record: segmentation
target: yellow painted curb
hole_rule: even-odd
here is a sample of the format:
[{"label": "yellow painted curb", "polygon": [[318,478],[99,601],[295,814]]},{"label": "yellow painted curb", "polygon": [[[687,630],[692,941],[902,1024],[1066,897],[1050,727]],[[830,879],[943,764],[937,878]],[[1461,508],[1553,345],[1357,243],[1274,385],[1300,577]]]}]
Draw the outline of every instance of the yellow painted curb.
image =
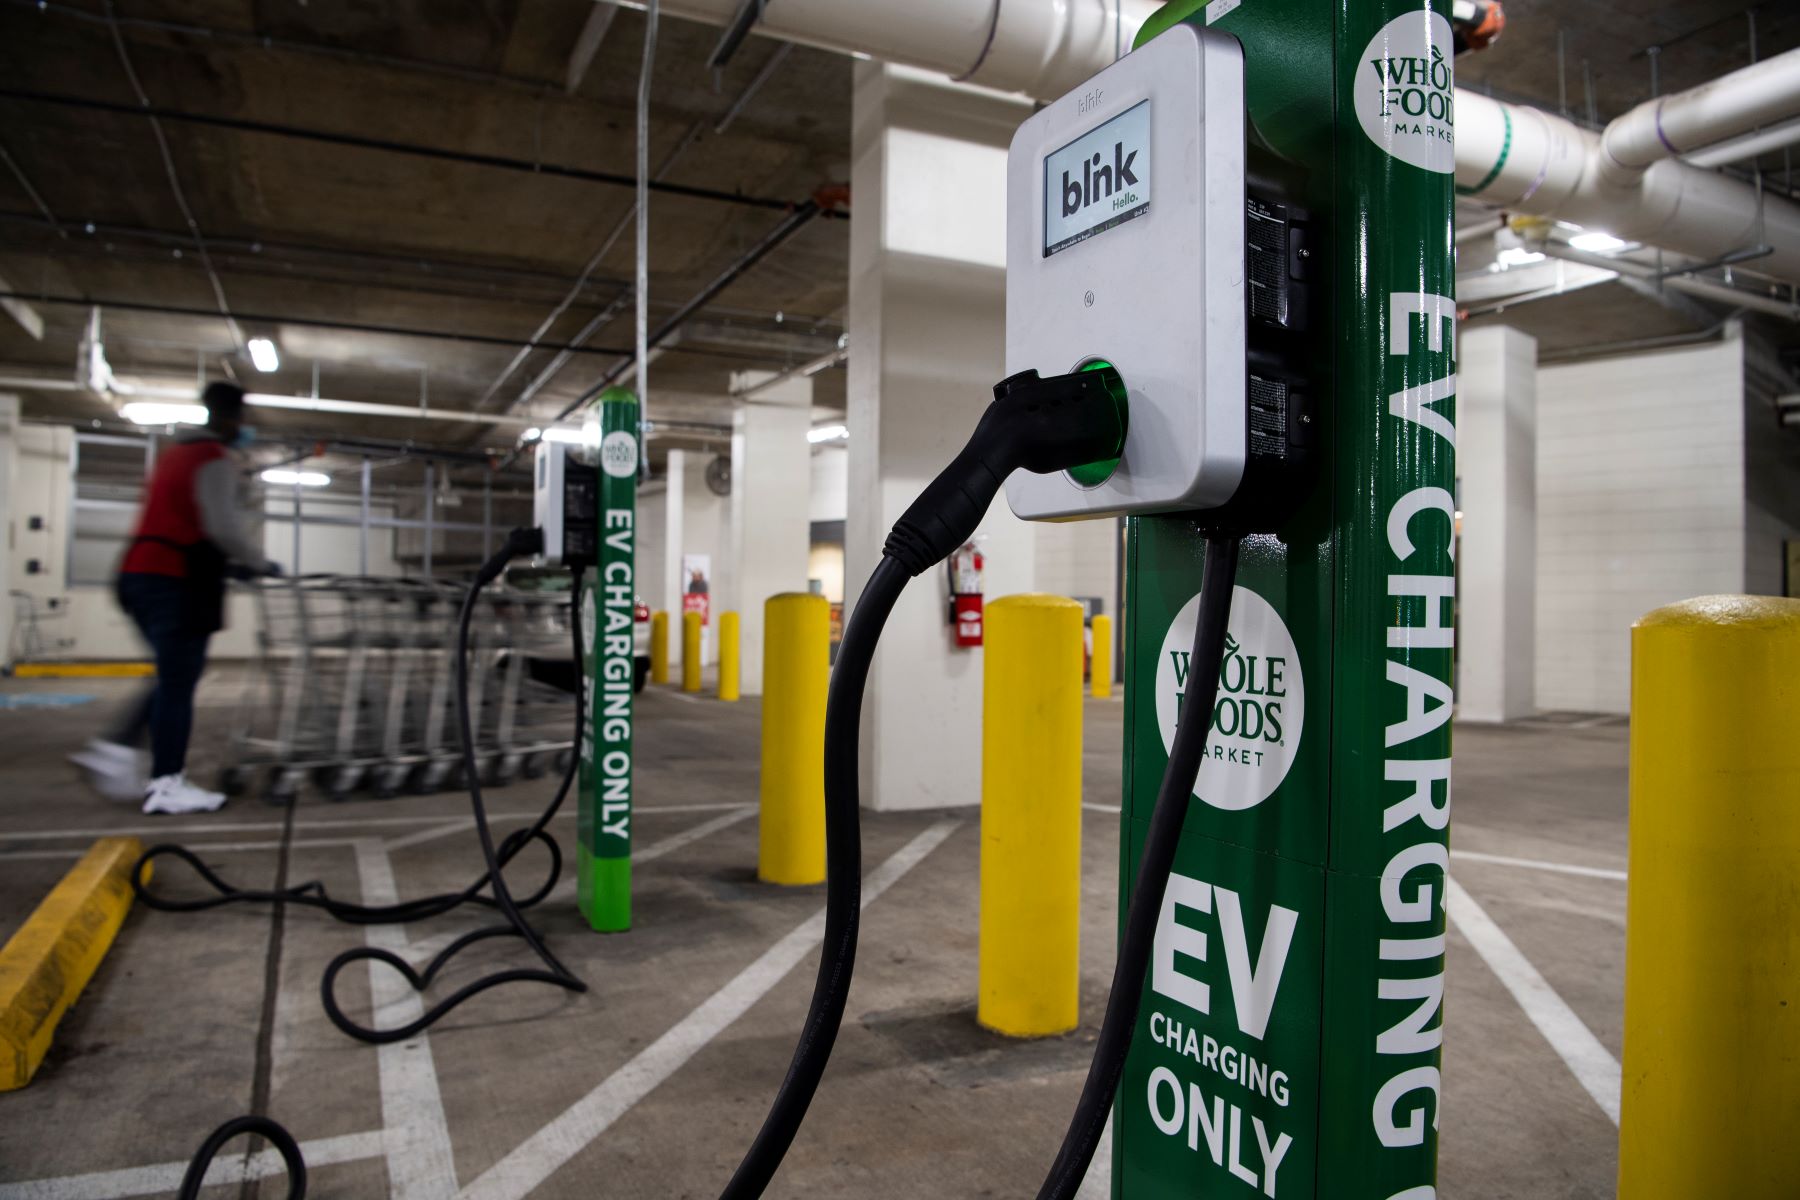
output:
[{"label": "yellow painted curb", "polygon": [[154,664],[147,662],[84,662],[80,663],[21,663],[14,666],[13,675],[18,678],[68,678],[147,677],[154,674]]},{"label": "yellow painted curb", "polygon": [[28,1083],[45,1056],[57,1024],[90,979],[109,948],[134,898],[128,874],[144,849],[136,837],[102,837],[64,877],[0,951],[0,1092],[21,1088]]}]

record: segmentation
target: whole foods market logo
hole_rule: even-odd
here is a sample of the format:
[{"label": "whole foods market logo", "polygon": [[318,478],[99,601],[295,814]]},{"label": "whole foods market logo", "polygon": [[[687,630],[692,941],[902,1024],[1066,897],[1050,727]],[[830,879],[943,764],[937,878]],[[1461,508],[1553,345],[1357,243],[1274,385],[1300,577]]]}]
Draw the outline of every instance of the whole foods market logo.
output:
[{"label": "whole foods market logo", "polygon": [[1358,119],[1369,138],[1395,158],[1435,173],[1452,174],[1455,166],[1454,123],[1453,41],[1449,23],[1443,16],[1424,8],[1389,21],[1371,40],[1357,64],[1352,97]]},{"label": "whole foods market logo", "polygon": [[[1305,691],[1300,658],[1288,628],[1272,605],[1257,593],[1239,585],[1234,590],[1211,730],[1193,794],[1205,803],[1223,810],[1244,810],[1261,803],[1281,784],[1295,759],[1303,731]],[[1171,748],[1191,678],[1191,653],[1199,611],[1198,594],[1181,607],[1167,631],[1159,655],[1155,685],[1156,714],[1165,749]]]},{"label": "whole foods market logo", "polygon": [[605,474],[611,477],[622,478],[630,477],[636,472],[638,463],[638,450],[637,439],[632,433],[622,430],[615,430],[605,435],[600,446],[600,464]]}]

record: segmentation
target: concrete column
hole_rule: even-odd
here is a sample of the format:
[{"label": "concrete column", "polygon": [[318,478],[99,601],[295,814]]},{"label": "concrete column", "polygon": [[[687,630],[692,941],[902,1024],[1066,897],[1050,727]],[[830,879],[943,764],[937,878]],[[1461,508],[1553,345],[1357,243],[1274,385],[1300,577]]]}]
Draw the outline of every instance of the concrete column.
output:
[{"label": "concrete column", "polygon": [[1535,709],[1536,465],[1536,339],[1510,327],[1492,326],[1463,332],[1458,338],[1458,505],[1463,515],[1457,563],[1459,608],[1457,697],[1459,717],[1470,721],[1503,722],[1527,716]]},{"label": "concrete column", "polygon": [[[1012,132],[1032,110],[1019,98],[948,83],[941,78],[873,61],[855,66],[852,180],[858,215],[851,228],[848,406],[849,454],[845,589],[848,613],[876,563],[887,531],[909,503],[965,442],[1004,369],[1005,163]],[[947,619],[947,582],[941,569],[914,580],[892,615],[874,666],[865,706],[863,802],[880,809],[979,803],[982,651],[956,648]],[[1002,495],[978,530],[987,564],[985,591],[990,598],[1034,589],[1034,529],[1012,516]]]},{"label": "concrete column", "polygon": [[[716,607],[737,610],[741,616],[741,693],[756,696],[762,694],[764,603],[772,594],[808,591],[811,448],[806,436],[811,422],[812,380],[798,377],[761,391],[734,410],[731,448],[732,482]],[[764,371],[734,374],[732,389],[751,386],[772,377]]]},{"label": "concrete column", "polygon": [[0,596],[0,666],[11,667],[14,599],[10,594],[13,585],[13,547],[17,536],[14,524],[18,521],[21,507],[14,494],[17,483],[17,431],[20,403],[17,395],[0,395],[0,515],[0,581],[6,593]]}]

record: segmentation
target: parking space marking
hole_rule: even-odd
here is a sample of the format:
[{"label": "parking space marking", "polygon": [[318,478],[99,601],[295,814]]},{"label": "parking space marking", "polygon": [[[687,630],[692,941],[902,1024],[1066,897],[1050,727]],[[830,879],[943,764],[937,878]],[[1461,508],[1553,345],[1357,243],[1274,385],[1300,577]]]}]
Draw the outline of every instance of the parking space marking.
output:
[{"label": "parking space marking", "polygon": [[[185,1160],[138,1167],[11,1183],[0,1183],[0,1200],[123,1200],[130,1197],[176,1193],[190,1164]],[[384,1136],[380,1130],[300,1142],[304,1160],[309,1168],[381,1157],[384,1151]],[[255,1155],[216,1158],[204,1179],[207,1187],[286,1174],[282,1159],[273,1148],[266,1148]]]},{"label": "parking space marking", "polygon": [[[518,1200],[533,1191],[759,1001],[824,940],[825,912],[822,908],[783,937],[684,1018],[465,1188],[458,1200]],[[958,819],[937,822],[905,845],[864,878],[861,905],[867,907],[963,825]]]},{"label": "parking space marking", "polygon": [[[93,837],[103,835],[144,835],[160,837],[177,834],[238,833],[250,832],[278,833],[284,828],[282,821],[171,824],[158,821],[129,827],[100,822],[88,827],[6,832],[0,836],[5,841],[35,841]],[[296,828],[311,831],[336,828],[358,829],[371,828],[437,826],[458,819],[456,815],[438,814],[396,817],[354,817],[315,819],[296,817]],[[721,811],[739,808],[743,801],[660,805],[637,804],[635,811],[641,814]],[[535,821],[540,812],[497,812],[489,814],[490,823]],[[566,810],[555,819],[572,819],[574,812]]]},{"label": "parking space marking", "polygon": [[[656,859],[748,818],[758,811],[756,806],[744,805],[737,811],[724,814],[635,851],[632,856],[633,864],[641,864]],[[462,929],[441,932],[412,942],[400,952],[410,963],[424,964],[468,931]],[[575,897],[578,883],[572,878],[558,885],[544,903],[568,902]]]},{"label": "parking space marking", "polygon": [[1507,866],[1624,882],[1629,878],[1625,870],[1594,867],[1576,864],[1522,858],[1453,849],[1449,852],[1453,859],[1462,859],[1473,862]]},{"label": "parking space marking", "polygon": [[1614,1058],[1501,929],[1458,883],[1446,878],[1447,909],[1451,921],[1516,1000],[1531,1021],[1614,1125],[1619,1124],[1622,1081],[1621,1064]]},{"label": "parking space marking", "polygon": [[[378,1074],[390,1195],[398,1200],[440,1200],[455,1193],[457,1185],[451,1142],[428,1033],[422,1032],[411,1039],[378,1045]],[[414,1021],[424,1012],[421,996],[400,973],[372,959],[368,965],[373,1025],[387,1029]],[[390,858],[377,838],[357,839],[355,849],[363,905],[390,905],[399,901]],[[403,955],[409,942],[404,925],[365,926],[365,945]]]}]

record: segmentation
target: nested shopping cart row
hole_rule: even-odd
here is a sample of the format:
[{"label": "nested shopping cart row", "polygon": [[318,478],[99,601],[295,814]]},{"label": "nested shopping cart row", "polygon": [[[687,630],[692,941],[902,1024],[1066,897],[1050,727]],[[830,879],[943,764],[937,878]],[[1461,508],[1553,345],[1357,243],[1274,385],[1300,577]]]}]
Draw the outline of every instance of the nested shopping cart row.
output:
[{"label": "nested shopping cart row", "polygon": [[[234,793],[259,788],[270,801],[290,801],[309,781],[337,800],[363,789],[378,797],[434,791],[459,784],[462,771],[453,653],[464,587],[440,581],[336,576],[309,576],[253,583],[259,625],[256,658],[239,704],[221,786]],[[569,593],[492,587],[479,596],[470,634],[469,691],[476,760],[486,782],[501,783],[566,765],[575,721],[569,698],[578,676],[571,641]]]}]

